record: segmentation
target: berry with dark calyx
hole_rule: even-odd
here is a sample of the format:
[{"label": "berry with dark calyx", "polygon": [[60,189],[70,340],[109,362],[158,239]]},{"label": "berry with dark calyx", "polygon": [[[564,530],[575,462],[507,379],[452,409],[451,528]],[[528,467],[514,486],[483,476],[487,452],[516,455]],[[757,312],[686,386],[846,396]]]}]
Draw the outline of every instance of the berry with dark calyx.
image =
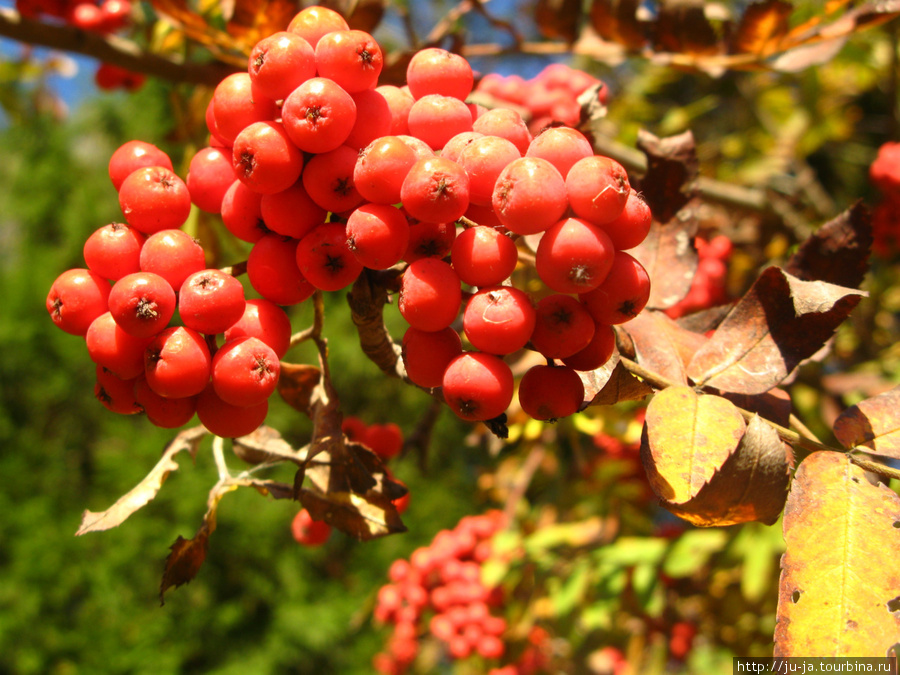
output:
[{"label": "berry with dark calyx", "polygon": [[398,305],[401,314],[410,326],[426,331],[437,331],[447,327],[454,321],[458,314],[462,300],[461,285],[458,275],[448,263],[434,258],[422,258],[410,264],[401,277]]},{"label": "berry with dark calyx", "polygon": [[126,276],[115,283],[109,295],[109,309],[116,323],[127,333],[136,337],[145,338],[151,337],[165,329],[175,312],[176,306],[175,292],[165,278],[150,272],[138,272]]},{"label": "berry with dark calyx", "polygon": [[497,179],[508,164],[521,157],[521,153],[509,140],[496,136],[482,136],[473,140],[462,148],[457,160],[460,165],[465,169],[469,177],[470,195],[470,203],[478,205],[492,205],[492,196]]},{"label": "berry with dark calyx", "polygon": [[509,354],[524,347],[530,338],[535,326],[536,315],[530,295],[512,286],[495,286],[481,289],[469,298],[463,314],[463,327],[466,337],[475,348],[488,353],[500,355]]},{"label": "berry with dark calyx", "polygon": [[205,253],[199,242],[182,230],[171,229],[157,232],[147,238],[140,252],[140,271],[159,275],[169,283],[173,289],[179,289],[187,277],[206,268]]},{"label": "berry with dark calyx", "polygon": [[205,389],[210,379],[211,359],[209,348],[204,338],[199,332],[183,326],[174,326],[164,330],[149,343],[144,352],[144,367],[147,384],[156,394],[168,398],[182,398],[195,396]]},{"label": "berry with dark calyx", "polygon": [[334,81],[323,77],[317,77],[308,80],[295,89],[284,101],[282,108],[281,115],[285,130],[293,143],[302,151],[320,154],[336,149],[344,143],[355,125],[357,113],[355,103],[350,94]]},{"label": "berry with dark calyx", "polygon": [[290,346],[292,331],[290,319],[284,310],[273,302],[264,298],[252,298],[247,300],[242,317],[224,332],[224,340],[228,342],[240,337],[254,337],[259,339],[271,348],[279,359],[283,358]]},{"label": "berry with dark calyx", "polygon": [[530,339],[530,346],[548,359],[563,358],[570,356],[584,349],[590,344],[595,332],[595,322],[589,313],[575,296],[561,294],[553,294],[541,298],[536,305],[536,323]]},{"label": "berry with dark calyx", "polygon": [[180,228],[186,221],[191,209],[191,198],[186,183],[172,171],[163,167],[154,166],[137,169],[126,177],[119,190],[119,203],[128,224],[145,234],[152,234],[161,230]]},{"label": "berry with dark calyx", "polygon": [[541,238],[536,252],[535,263],[537,274],[548,287],[560,293],[584,293],[598,287],[606,278],[612,268],[616,253],[609,236],[602,230],[579,218],[565,218],[548,229]]},{"label": "berry with dark calyx", "polygon": [[111,287],[105,278],[87,269],[75,268],[61,273],[50,287],[45,303],[46,308],[55,325],[65,332],[84,337],[93,321],[108,311],[108,299]]},{"label": "berry with dark calyx", "polygon": [[650,230],[652,223],[652,216],[649,206],[636,190],[631,189],[623,210],[621,214],[611,221],[601,226],[609,236],[617,250],[625,250],[633,248],[643,242]]},{"label": "berry with dark calyx", "polygon": [[248,72],[256,91],[273,100],[283,100],[302,83],[316,75],[315,54],[309,42],[296,32],[280,31],[264,38],[256,43],[249,56]]},{"label": "berry with dark calyx", "polygon": [[247,262],[247,274],[249,282],[255,291],[265,298],[278,305],[288,306],[300,303],[312,296],[316,289],[305,277],[300,270],[297,261],[298,240],[275,234],[267,234],[257,241],[250,253]]},{"label": "berry with dark calyx", "polygon": [[313,156],[308,162],[305,170],[302,175],[302,183],[310,197],[318,206],[332,213],[342,213],[350,211],[364,202],[354,183],[354,172],[359,153],[348,146],[342,145],[333,150]]},{"label": "berry with dark calyx", "polygon": [[305,509],[301,509],[293,519],[291,527],[293,537],[297,543],[305,546],[314,547],[324,544],[329,538],[331,534],[331,526],[324,521],[314,520],[309,512]]},{"label": "berry with dark calyx", "polygon": [[95,397],[111,412],[128,415],[135,414],[142,412],[142,408],[136,400],[134,394],[134,379],[124,380],[118,377],[110,371],[98,365],[96,369],[96,378],[94,390]]},{"label": "berry with dark calyx", "polygon": [[296,256],[297,264],[304,277],[316,288],[325,291],[337,291],[349,285],[361,274],[363,266],[348,246],[347,227],[341,223],[335,222],[320,224],[301,239],[297,247]]},{"label": "berry with dark calyx", "polygon": [[303,153],[295,146],[280,123],[267,121],[253,123],[242,130],[235,139],[232,151],[232,158],[237,178],[254,191],[264,194],[276,193],[291,187],[300,177],[304,163]]},{"label": "berry with dark calyx", "polygon": [[[221,215],[224,226],[229,232],[242,241],[254,243],[271,231],[264,220],[261,208],[263,197],[270,197],[274,195],[264,195],[253,190],[240,180],[236,179],[227,190],[223,198],[221,209]],[[279,195],[284,193],[275,193]]]},{"label": "berry with dark calyx", "polygon": [[346,234],[348,247],[361,265],[370,269],[381,270],[387,269],[398,262],[407,250],[409,239],[409,226],[403,213],[395,207],[387,204],[370,204],[362,205],[353,211],[348,218],[346,226]]},{"label": "berry with dark calyx", "polygon": [[469,182],[465,170],[457,163],[438,156],[417,161],[410,169],[402,184],[401,197],[405,210],[415,219],[438,223],[457,221],[465,212],[469,204]]},{"label": "berry with dark calyx", "polygon": [[315,47],[315,55],[317,71],[320,77],[332,79],[348,92],[352,93],[375,88],[383,66],[383,55],[380,47],[373,37],[365,31],[352,29],[333,31],[322,36]]},{"label": "berry with dark calyx", "polygon": [[268,413],[269,402],[267,397],[262,402],[247,406],[238,406],[228,403],[221,399],[216,392],[211,382],[196,398],[196,410],[199,421],[212,434],[225,438],[235,438],[250,434],[262,425]]},{"label": "berry with dark calyx", "polygon": [[217,269],[207,269],[193,274],[186,279],[180,288],[178,295],[178,307],[180,316],[185,326],[201,333],[212,335],[224,332],[243,315],[245,300],[243,285],[236,278]]},{"label": "berry with dark calyx", "polygon": [[225,402],[235,406],[244,407],[256,405],[266,400],[274,392],[280,373],[280,363],[276,352],[261,340],[254,337],[238,337],[226,342],[216,352],[211,365],[211,380],[216,393]]},{"label": "berry with dark calyx", "polygon": [[448,405],[459,418],[470,421],[486,421],[497,417],[505,412],[512,400],[514,389],[514,378],[508,365],[499,356],[478,352],[467,352],[455,358],[447,367],[442,382],[443,395]]},{"label": "berry with dark calyx", "polygon": [[594,289],[579,296],[589,312],[598,323],[617,325],[631,320],[642,310],[649,300],[650,290],[650,278],[645,268],[636,259],[626,252],[618,251],[615,255],[615,259],[605,280]]},{"label": "berry with dark calyx", "polygon": [[322,222],[326,221],[327,211],[313,201],[303,185],[302,180],[298,180],[291,186],[276,193],[263,195],[259,203],[259,214],[261,218],[260,237],[264,232],[264,228],[278,234],[296,239],[300,239]]},{"label": "berry with dark calyx", "polygon": [[566,366],[556,366],[538,365],[530,368],[523,376],[519,385],[518,398],[523,410],[534,419],[549,421],[567,417],[578,411],[584,402],[584,386],[581,379],[574,369]]},{"label": "berry with dark calyx", "polygon": [[407,375],[412,382],[422,387],[428,388],[441,387],[445,368],[454,358],[462,353],[462,344],[458,333],[449,327],[436,331],[425,331],[409,327],[403,337],[402,356]]},{"label": "berry with dark calyx", "polygon": [[142,247],[147,237],[137,230],[123,223],[110,223],[93,232],[84,243],[83,253],[88,269],[102,277],[115,281],[128,274],[140,271],[140,255]]},{"label": "berry with dark calyx", "polygon": [[406,262],[411,263],[422,258],[436,258],[441,259],[450,253],[457,234],[455,222],[436,223],[412,220],[409,225],[409,242],[403,258]]}]

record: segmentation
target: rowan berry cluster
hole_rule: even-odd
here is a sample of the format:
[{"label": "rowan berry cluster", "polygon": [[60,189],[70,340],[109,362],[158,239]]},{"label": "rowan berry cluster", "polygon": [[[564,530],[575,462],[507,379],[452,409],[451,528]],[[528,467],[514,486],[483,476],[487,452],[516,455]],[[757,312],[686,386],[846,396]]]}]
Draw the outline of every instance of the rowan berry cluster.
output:
[{"label": "rowan berry cluster", "polygon": [[507,103],[527,110],[529,118],[528,127],[535,134],[550,124],[559,123],[574,127],[580,122],[582,104],[578,98],[592,87],[599,86],[598,103],[606,104],[608,90],[599,79],[562,63],[547,66],[533,78],[527,79],[515,74],[505,76],[493,73],[487,74],[479,81],[475,91],[485,94],[498,101]]},{"label": "rowan berry cluster", "polygon": [[881,199],[874,208],[872,221],[873,233],[873,250],[881,256],[887,256],[900,250],[900,142],[887,142],[881,146],[874,161],[870,166],[869,174],[872,184],[880,191]]},{"label": "rowan berry cluster", "polygon": [[733,251],[733,244],[726,235],[717,235],[708,240],[697,236],[694,242],[699,258],[698,266],[692,281],[688,294],[674,306],[667,309],[665,313],[674,319],[697,311],[725,303],[729,299],[727,289],[727,263]]},{"label": "rowan berry cluster", "polygon": [[491,538],[503,525],[503,514],[496,510],[481,515],[464,517],[455,528],[438,532],[431,544],[415,550],[409,558],[396,560],[387,572],[390,582],[379,590],[373,617],[378,624],[389,624],[393,627],[385,651],[375,656],[374,667],[378,673],[403,674],[414,662],[419,651],[420,641],[427,633],[443,645],[447,657],[456,660],[477,656],[489,663],[497,663],[507,653],[504,638],[507,628],[507,620],[492,613],[492,609],[501,606],[503,598],[500,589],[485,587],[481,577],[482,563],[491,556]]},{"label": "rowan berry cluster", "polygon": [[22,16],[33,18],[44,16],[62,20],[80,29],[104,34],[114,32],[126,26],[131,18],[132,4],[130,0],[66,0],[16,0],[16,8]]},{"label": "rowan berry cluster", "polygon": [[[421,49],[409,62],[406,87],[377,86],[384,59],[377,41],[365,31],[351,30],[339,13],[315,5],[296,14],[287,29],[260,40],[249,55],[247,71],[228,76],[216,87],[206,112],[210,144],[193,154],[185,181],[175,174],[169,157],[140,140],[126,143],[110,159],[110,172],[126,222],[101,228],[85,246],[86,267],[59,278],[47,300],[48,311],[64,330],[86,336],[89,353],[107,377],[140,381],[141,398],[124,395],[129,385],[98,385],[101,399],[112,409],[129,412],[143,408],[158,425],[177,425],[195,405],[202,422],[218,435],[235,436],[252,431],[264,418],[291,328],[281,307],[299,304],[318,290],[335,291],[352,284],[363,270],[402,269],[397,307],[410,326],[403,339],[403,358],[409,380],[424,388],[442,387],[445,402],[464,420],[487,421],[502,415],[512,401],[515,380],[505,359],[526,347],[544,355],[549,365],[530,368],[518,386],[521,407],[536,419],[557,419],[578,411],[585,395],[579,373],[603,366],[615,347],[612,326],[632,319],[648,301],[649,275],[627,250],[641,243],[650,228],[650,211],[617,161],[596,155],[587,139],[573,128],[555,125],[534,136],[516,111],[505,108],[487,109],[465,101],[474,87],[474,73],[465,58],[438,48]],[[218,215],[233,236],[252,245],[246,263],[247,282],[262,299],[249,302],[238,279],[204,265],[204,251],[180,230],[193,207]],[[525,268],[528,292],[510,284],[515,270]],[[180,415],[149,413],[155,404],[173,407],[178,401]],[[232,326],[241,322],[267,323],[260,334]]]}]

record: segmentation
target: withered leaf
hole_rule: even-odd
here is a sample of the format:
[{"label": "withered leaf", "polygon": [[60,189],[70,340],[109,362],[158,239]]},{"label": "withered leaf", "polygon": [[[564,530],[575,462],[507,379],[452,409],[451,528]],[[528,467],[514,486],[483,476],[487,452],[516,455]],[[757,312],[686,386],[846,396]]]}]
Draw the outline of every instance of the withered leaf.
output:
[{"label": "withered leaf", "polygon": [[776,51],[790,29],[789,19],[793,9],[792,3],[782,0],[765,0],[761,2],[754,2],[745,9],[730,43],[730,53],[745,53],[765,56]]},{"label": "withered leaf", "polygon": [[654,221],[648,234],[640,245],[629,251],[646,269],[651,280],[651,290],[647,305],[651,309],[666,309],[676,304],[688,294],[698,265],[698,256],[693,244],[698,225],[693,209],[689,206],[678,213],[676,217],[664,224]]},{"label": "withered leaf", "polygon": [[703,0],[669,0],[657,3],[658,14],[654,27],[654,45],[657,50],[689,54],[716,54],[722,50],[722,45],[718,34],[706,15]]},{"label": "withered leaf", "polygon": [[693,134],[689,131],[670,137],[660,138],[645,130],[640,130],[636,146],[647,156],[647,171],[639,183],[639,190],[650,208],[655,220],[665,225],[696,195],[696,183],[699,173],[699,163],[696,153],[696,145]]},{"label": "withered leaf", "polygon": [[185,450],[196,456],[199,445],[208,432],[200,426],[181,431],[166,447],[161,458],[143,480],[131,490],[120,498],[107,510],[100,512],[84,511],[81,524],[75,536],[93,532],[108,530],[119,525],[135,512],[155,498],[169,474],[180,467],[174,459],[176,455]]},{"label": "withered leaf", "polygon": [[637,13],[640,3],[636,0],[595,0],[591,3],[590,16],[592,26],[596,32],[602,39],[620,44],[628,50],[638,50],[646,43],[645,27],[638,18]]},{"label": "withered leaf", "polygon": [[776,267],[769,267],[763,272],[745,296],[737,302],[704,346],[698,350],[688,367],[688,375],[696,384],[732,392],[754,394],[767,391],[785,379],[799,363],[821,349],[863,296],[863,292],[820,281],[802,281]]},{"label": "withered leaf", "polygon": [[724,526],[754,521],[758,521],[770,525],[776,522],[784,507],[789,480],[788,462],[784,444],[775,430],[758,416],[753,416],[737,448],[695,497],[683,504],[665,504],[666,508],[682,518],[698,526]]},{"label": "withered leaf", "polygon": [[331,492],[326,494],[304,488],[299,495],[300,501],[315,520],[322,520],[345,533],[362,541],[366,541],[385,536],[406,531],[395,505],[385,495],[375,494],[361,495],[350,492]]},{"label": "withered leaf", "polygon": [[585,403],[583,407],[599,405],[614,405],[619,402],[642,400],[653,393],[653,389],[626,370],[619,359],[618,351],[609,360],[604,366],[593,371],[585,372],[577,371],[585,387]]},{"label": "withered leaf", "polygon": [[695,352],[708,339],[703,335],[686,330],[664,314],[651,310],[645,310],[632,320],[622,325],[622,329],[629,334],[634,344],[636,359],[639,364],[672,382],[688,384],[685,368]]},{"label": "withered leaf", "polygon": [[885,655],[900,635],[900,611],[896,611],[900,586],[900,567],[892,563],[900,557],[900,497],[883,484],[872,485],[863,470],[855,466],[846,455],[834,452],[815,452],[803,460],[796,472],[785,507],[783,526],[786,551],[783,557],[774,641],[774,656],[839,657]]},{"label": "withered leaf", "polygon": [[270,462],[288,461],[302,466],[306,459],[306,452],[300,453],[285,440],[277,430],[267,425],[263,425],[249,435],[233,439],[232,448],[236,456],[250,464],[258,464]]},{"label": "withered leaf", "polygon": [[537,27],[542,36],[549,39],[560,39],[570,44],[575,42],[577,37],[581,20],[582,4],[581,0],[538,0],[534,16]]},{"label": "withered leaf", "polygon": [[875,454],[900,460],[900,386],[889,391],[867,399],[847,409],[840,414],[834,424],[834,432],[837,439],[847,448],[862,447]]},{"label": "withered leaf", "polygon": [[206,528],[202,528],[193,539],[185,540],[180,534],[170,549],[170,553],[167,558],[159,592],[160,605],[164,605],[164,594],[170,588],[175,588],[191,581],[196,575],[203,564],[207,555],[209,534]]},{"label": "withered leaf", "polygon": [[641,455],[652,489],[668,505],[683,505],[693,500],[718,472],[737,448],[746,430],[744,418],[734,404],[719,396],[697,394],[689,387],[669,387],[654,396],[647,408]]},{"label": "withered leaf", "polygon": [[866,206],[860,201],[833,219],[826,223],[804,242],[790,258],[784,268],[786,272],[806,281],[820,280],[850,288],[860,288],[869,267],[868,259],[873,241],[871,215]]},{"label": "withered leaf", "polygon": [[783,389],[777,388],[760,394],[751,395],[727,392],[718,392],[724,397],[731,401],[740,408],[759,415],[764,419],[784,427],[788,427],[790,423],[790,417],[792,413],[792,403],[789,394]]},{"label": "withered leaf", "polygon": [[277,387],[279,393],[284,400],[295,409],[310,416],[310,406],[313,393],[321,380],[321,369],[311,365],[281,362],[279,379]]},{"label": "withered leaf", "polygon": [[293,0],[234,0],[234,9],[226,27],[228,33],[240,43],[244,51],[249,54],[255,44],[261,39],[279,31],[285,30],[298,9],[297,3]]}]

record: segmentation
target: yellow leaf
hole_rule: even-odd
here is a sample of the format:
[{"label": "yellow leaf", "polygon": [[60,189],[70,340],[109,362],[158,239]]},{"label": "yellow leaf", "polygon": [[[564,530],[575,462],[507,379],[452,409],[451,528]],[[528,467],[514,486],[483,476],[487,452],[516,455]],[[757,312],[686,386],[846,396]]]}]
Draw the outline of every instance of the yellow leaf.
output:
[{"label": "yellow leaf", "polygon": [[797,470],[786,505],[783,522],[786,551],[783,557],[775,635],[775,656],[835,657],[884,656],[900,637],[900,567],[900,496],[882,484],[872,485],[863,470],[852,464],[847,455],[833,452],[816,452],[805,459]]}]

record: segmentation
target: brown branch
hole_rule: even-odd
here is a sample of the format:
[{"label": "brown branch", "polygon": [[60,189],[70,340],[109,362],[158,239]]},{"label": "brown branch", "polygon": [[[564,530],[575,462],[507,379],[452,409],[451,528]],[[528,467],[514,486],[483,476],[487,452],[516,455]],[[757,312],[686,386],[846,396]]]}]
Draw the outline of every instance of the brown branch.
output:
[{"label": "brown branch", "polygon": [[62,51],[82,54],[132,71],[178,83],[214,86],[230,73],[237,72],[237,68],[216,62],[202,64],[177,61],[171,58],[145,51],[134,42],[116,35],[105,35],[76,28],[70,25],[57,25],[26,18],[11,8],[0,8],[0,35],[26,44],[42,46]]}]

